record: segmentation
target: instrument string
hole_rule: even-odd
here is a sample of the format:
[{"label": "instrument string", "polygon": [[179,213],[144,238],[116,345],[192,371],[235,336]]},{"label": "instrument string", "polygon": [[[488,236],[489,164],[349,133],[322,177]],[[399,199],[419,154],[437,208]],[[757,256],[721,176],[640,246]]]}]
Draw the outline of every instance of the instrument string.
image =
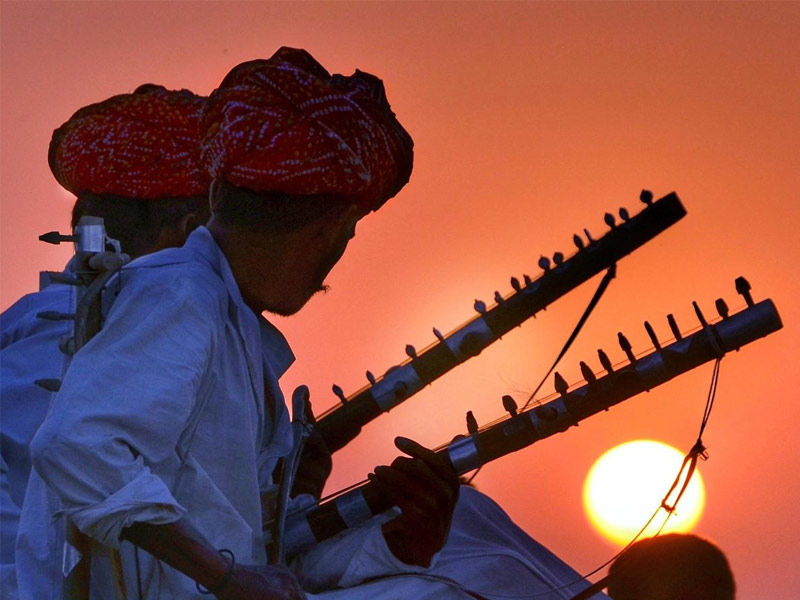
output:
[{"label": "instrument string", "polygon": [[[722,356],[718,356],[715,361],[710,385],[696,442],[686,455],[679,471],[669,489],[658,506],[633,538],[618,552],[606,561],[580,578],[544,593],[534,594],[531,598],[541,597],[556,591],[565,590],[583,581],[603,570],[633,545],[645,532],[656,518],[662,509],[666,512],[666,516],[653,537],[660,535],[668,522],[675,512],[694,474],[698,459],[706,460],[708,456],[702,440],[702,436],[707,427],[715,400]],[[583,600],[587,599],[604,588],[607,577],[601,579],[572,598],[572,600]],[[328,496],[324,500],[336,497],[350,490],[365,485],[366,479]],[[680,483],[681,485],[675,500],[670,503],[670,498]]]},{"label": "instrument string", "polygon": [[[653,537],[656,537],[661,534],[669,519],[673,516],[682,497],[688,487],[695,472],[698,459],[707,460],[708,456],[706,449],[702,441],[702,435],[708,423],[716,394],[722,356],[718,356],[715,361],[710,385],[697,440],[685,457],[678,473],[672,484],[660,503],[646,523],[624,548],[604,563],[590,572],[584,575],[582,579],[587,579],[596,574],[609,565],[626,551],[640,538],[655,519],[659,511],[663,509],[667,513],[663,522]],[[587,599],[604,588],[608,578],[606,576],[576,596],[571,600],[582,600]],[[682,479],[683,482],[674,501],[670,504],[669,499]]]},{"label": "instrument string", "polygon": [[[559,393],[553,393],[538,399],[535,398],[537,391],[541,387],[541,383],[531,395],[532,400],[531,403],[538,406],[546,403],[559,397]],[[509,416],[506,414],[486,423],[479,428],[479,432],[486,430],[499,423],[508,420]],[[657,349],[652,345],[634,353],[637,359],[647,356],[653,353]],[[680,331],[682,337],[688,337],[705,328],[701,325],[699,326],[687,328]],[[630,364],[628,360],[622,359],[612,364],[613,369],[617,370]],[[445,442],[434,448],[437,451],[448,447],[451,442]],[[666,338],[662,341],[665,345],[679,340],[672,337]],[[747,305],[742,305],[733,309],[737,312],[745,309]],[[714,325],[722,319],[717,319],[710,322],[710,325]],[[599,377],[601,372],[594,372]],[[520,414],[524,410],[520,408]],[[569,384],[572,387],[576,384]]]}]

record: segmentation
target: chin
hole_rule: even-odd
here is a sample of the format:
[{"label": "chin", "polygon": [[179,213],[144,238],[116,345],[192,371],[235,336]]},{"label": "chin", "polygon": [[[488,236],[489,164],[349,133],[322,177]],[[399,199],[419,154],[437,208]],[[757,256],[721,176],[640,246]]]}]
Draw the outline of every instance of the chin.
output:
[{"label": "chin", "polygon": [[286,317],[294,315],[302,309],[314,295],[321,292],[326,293],[330,287],[326,285],[320,285],[304,297],[299,299],[294,303],[289,303],[266,307],[264,310],[271,313]]}]

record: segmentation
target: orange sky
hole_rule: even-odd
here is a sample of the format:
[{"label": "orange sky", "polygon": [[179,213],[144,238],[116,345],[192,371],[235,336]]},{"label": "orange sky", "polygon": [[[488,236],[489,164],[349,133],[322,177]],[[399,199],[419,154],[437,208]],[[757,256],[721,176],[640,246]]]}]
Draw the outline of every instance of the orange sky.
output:
[{"label": "orange sky", "polygon": [[[335,402],[329,386],[335,381],[349,394],[362,385],[366,368],[377,374],[403,360],[407,342],[421,348],[433,340],[432,325],[446,332],[472,316],[472,300],[510,292],[509,275],[536,274],[538,255],[572,251],[571,235],[587,226],[597,237],[605,231],[602,214],[623,206],[638,213],[638,191],[645,186],[660,196],[675,190],[688,208],[688,217],[620,263],[617,277],[559,369],[568,381],[578,381],[580,359],[598,369],[595,350],[603,346],[615,361],[622,360],[615,333],[624,330],[638,352],[650,346],[641,322],[648,318],[663,339],[669,336],[665,315],[673,312],[684,329],[696,326],[690,302],[696,299],[709,317],[720,295],[736,310],[742,305],[732,285],[738,274],[750,278],[756,299],[773,297],[785,322],[785,329],[724,359],[715,409],[704,438],[712,458],[701,465],[709,503],[696,531],[717,541],[729,555],[742,598],[788,598],[796,594],[800,542],[796,520],[800,463],[795,425],[800,419],[797,321],[800,316],[798,261],[800,113],[800,3],[320,3],[51,3],[3,1],[2,6],[2,149],[1,197],[2,309],[37,285],[37,270],[61,268],[70,251],[36,242],[37,234],[66,225],[71,201],[48,172],[46,152],[51,132],[80,107],[149,82],[208,94],[235,63],[272,54],[280,44],[306,48],[331,71],[349,74],[357,67],[384,77],[391,104],[416,141],[415,169],[409,186],[379,213],[365,218],[349,251],[329,280],[332,288],[295,317],[277,320],[299,355],[283,389],[307,382],[317,412]],[[710,364],[483,470],[476,483],[503,505],[518,523],[580,570],[590,571],[614,552],[591,528],[581,512],[581,485],[590,466],[603,451],[632,438],[654,438],[687,450],[696,437],[711,374]],[[524,399],[540,380],[591,296],[596,280],[571,293],[537,318],[371,426],[337,457],[331,488],[349,484],[395,455],[390,439],[401,433],[435,445],[464,430],[463,414],[471,408],[482,424],[500,416],[503,393]]]}]

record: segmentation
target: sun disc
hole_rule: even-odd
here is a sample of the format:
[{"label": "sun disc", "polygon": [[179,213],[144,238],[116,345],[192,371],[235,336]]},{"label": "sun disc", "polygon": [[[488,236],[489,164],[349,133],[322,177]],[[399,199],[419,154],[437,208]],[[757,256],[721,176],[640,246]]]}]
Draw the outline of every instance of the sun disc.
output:
[{"label": "sun disc", "polygon": [[[585,481],[583,493],[584,508],[591,523],[600,534],[616,544],[625,545],[636,535],[658,509],[656,516],[642,535],[646,537],[654,535],[662,525],[668,512],[659,506],[681,468],[685,454],[668,444],[651,440],[636,440],[619,445],[604,453],[592,466]],[[698,522],[705,504],[705,491],[700,472],[697,469],[672,516],[667,521],[661,533],[690,531]],[[676,492],[669,497],[668,503],[674,502]]]}]

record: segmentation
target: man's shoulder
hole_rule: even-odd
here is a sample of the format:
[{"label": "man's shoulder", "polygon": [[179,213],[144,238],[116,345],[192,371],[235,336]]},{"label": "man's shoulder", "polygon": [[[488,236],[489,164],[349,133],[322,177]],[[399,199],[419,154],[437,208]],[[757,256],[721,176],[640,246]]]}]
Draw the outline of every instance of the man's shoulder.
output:
[{"label": "man's shoulder", "polygon": [[213,310],[227,303],[227,293],[224,281],[210,263],[194,253],[184,248],[170,248],[156,253],[140,257],[125,266],[120,273],[118,290],[113,282],[109,287],[115,296],[130,295],[136,299],[137,304],[163,301],[198,304],[209,310]]}]

